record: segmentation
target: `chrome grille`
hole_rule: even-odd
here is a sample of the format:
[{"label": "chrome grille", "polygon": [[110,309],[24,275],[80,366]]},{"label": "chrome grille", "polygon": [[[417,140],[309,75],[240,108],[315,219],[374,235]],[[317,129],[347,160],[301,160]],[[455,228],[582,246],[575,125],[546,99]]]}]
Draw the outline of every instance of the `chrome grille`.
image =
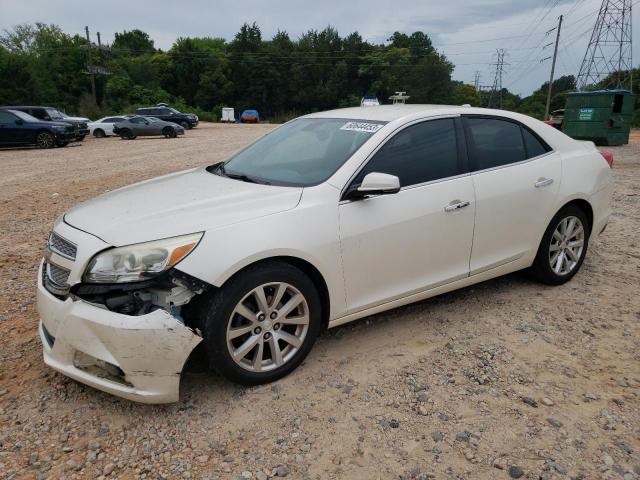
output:
[{"label": "chrome grille", "polygon": [[75,260],[77,252],[77,246],[53,232],[50,233],[48,244],[48,248],[52,251],[62,256],[71,260]]},{"label": "chrome grille", "polygon": [[69,286],[67,283],[70,271],[45,261],[43,264],[43,269],[42,280],[43,284],[48,291],[54,295],[63,297],[67,295],[69,291]]},{"label": "chrome grille", "polygon": [[47,265],[47,275],[50,280],[59,286],[66,286],[70,272],[69,270],[65,269],[53,264],[49,263]]}]

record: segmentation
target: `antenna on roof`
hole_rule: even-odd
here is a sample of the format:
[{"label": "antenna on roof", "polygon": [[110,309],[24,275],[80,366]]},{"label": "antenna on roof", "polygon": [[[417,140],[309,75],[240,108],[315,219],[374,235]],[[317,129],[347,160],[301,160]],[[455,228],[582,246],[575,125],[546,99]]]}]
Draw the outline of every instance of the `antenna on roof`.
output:
[{"label": "antenna on roof", "polygon": [[405,94],[407,93],[402,91],[398,91],[394,93],[396,94],[389,97],[393,104],[405,104],[406,100],[410,98],[411,97]]}]

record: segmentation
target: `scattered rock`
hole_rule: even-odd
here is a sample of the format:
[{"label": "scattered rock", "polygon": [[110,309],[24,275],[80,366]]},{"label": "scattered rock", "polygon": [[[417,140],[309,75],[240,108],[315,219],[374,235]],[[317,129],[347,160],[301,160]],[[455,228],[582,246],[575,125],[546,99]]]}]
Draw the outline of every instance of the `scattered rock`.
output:
[{"label": "scattered rock", "polygon": [[279,465],[275,470],[275,476],[280,477],[285,477],[289,475],[290,471],[285,465]]},{"label": "scattered rock", "polygon": [[562,422],[561,422],[554,418],[550,417],[547,420],[548,423],[552,426],[556,428],[560,428],[563,426]]},{"label": "scattered rock", "polygon": [[614,465],[614,461],[612,457],[609,455],[605,455],[603,458],[603,463],[604,461],[605,465],[610,466]]},{"label": "scattered rock", "polygon": [[392,419],[389,423],[389,425],[390,427],[396,429],[394,428],[399,428],[400,423],[399,422],[398,420],[394,419]]},{"label": "scattered rock", "polygon": [[553,401],[550,399],[546,397],[544,397],[541,399],[541,403],[546,406],[553,406],[555,405]]},{"label": "scattered rock", "polygon": [[438,442],[442,441],[444,437],[442,433],[438,432],[435,432],[431,434],[433,441]]},{"label": "scattered rock", "polygon": [[534,398],[526,396],[521,397],[521,398],[524,403],[536,408],[538,407],[538,403],[537,402]]},{"label": "scattered rock", "polygon": [[514,465],[509,468],[509,473],[510,477],[516,479],[521,477],[524,475],[524,471],[521,467],[517,466]]},{"label": "scattered rock", "polygon": [[116,466],[116,465],[112,463],[108,463],[103,469],[102,474],[105,476],[109,476],[115,470]]}]

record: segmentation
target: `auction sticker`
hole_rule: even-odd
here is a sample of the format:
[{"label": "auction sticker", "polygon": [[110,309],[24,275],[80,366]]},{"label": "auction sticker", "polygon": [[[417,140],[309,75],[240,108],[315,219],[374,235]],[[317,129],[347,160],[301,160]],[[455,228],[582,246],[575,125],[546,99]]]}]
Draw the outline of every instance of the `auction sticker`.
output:
[{"label": "auction sticker", "polygon": [[381,129],[385,125],[374,123],[361,122],[351,121],[353,122],[348,122],[339,129],[341,130],[352,131],[370,133],[374,133]]}]

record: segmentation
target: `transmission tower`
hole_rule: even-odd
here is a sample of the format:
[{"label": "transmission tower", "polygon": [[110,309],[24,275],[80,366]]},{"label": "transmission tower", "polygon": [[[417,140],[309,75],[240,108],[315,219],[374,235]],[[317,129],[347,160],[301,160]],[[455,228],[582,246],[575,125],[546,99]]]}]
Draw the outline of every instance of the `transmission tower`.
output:
[{"label": "transmission tower", "polygon": [[631,71],[632,67],[632,0],[603,0],[577,79],[577,86],[579,90],[591,85],[598,84],[610,76],[610,81],[601,86],[605,88],[613,87],[631,89],[632,85]]},{"label": "transmission tower", "polygon": [[505,65],[504,60],[506,53],[506,49],[497,49],[497,56],[496,63],[491,64],[495,66],[495,72],[493,85],[490,93],[487,107],[491,108],[493,100],[494,95],[498,95],[499,101],[499,108],[502,109],[503,107],[503,92],[502,85],[504,70]]},{"label": "transmission tower", "polygon": [[475,71],[474,74],[474,86],[476,91],[480,90],[479,89],[481,74],[481,72],[479,71]]}]

